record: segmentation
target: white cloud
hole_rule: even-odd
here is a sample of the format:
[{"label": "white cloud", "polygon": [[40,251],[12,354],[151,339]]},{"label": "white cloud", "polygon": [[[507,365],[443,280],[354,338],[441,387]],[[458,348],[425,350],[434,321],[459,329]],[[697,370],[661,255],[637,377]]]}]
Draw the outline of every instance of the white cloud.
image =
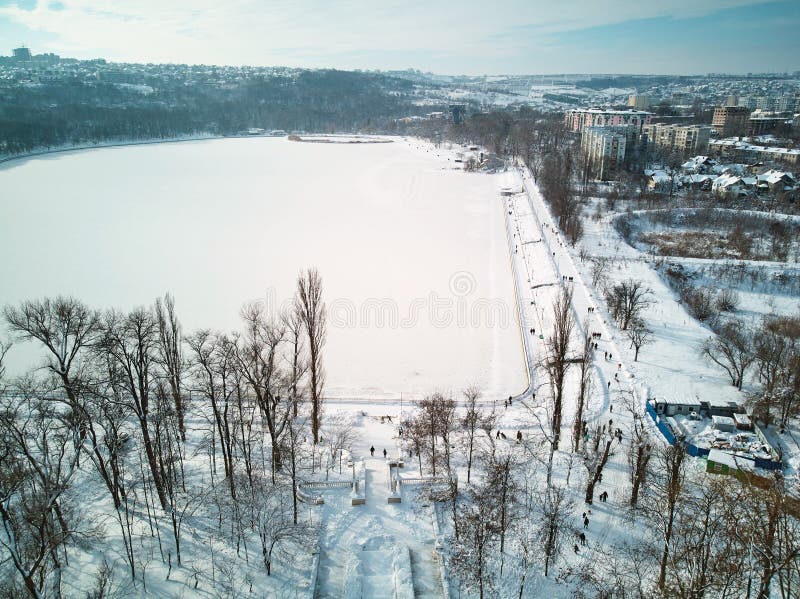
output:
[{"label": "white cloud", "polygon": [[545,47],[547,41],[560,32],[653,17],[694,17],[731,7],[754,4],[763,0],[663,0],[657,4],[639,0],[567,0],[563,2],[522,0],[500,0],[493,5],[482,0],[452,2],[413,0],[344,0],[336,2],[313,0],[191,0],[117,0],[98,6],[97,0],[62,0],[62,10],[52,10],[48,1],[40,0],[33,11],[12,7],[0,8],[0,18],[10,19],[31,29],[56,35],[50,50],[81,57],[104,56],[115,60],[244,64],[284,64],[294,66],[337,66],[343,68],[394,68],[412,66],[435,68],[432,63],[445,57],[454,65],[459,58],[469,72],[473,66]]}]

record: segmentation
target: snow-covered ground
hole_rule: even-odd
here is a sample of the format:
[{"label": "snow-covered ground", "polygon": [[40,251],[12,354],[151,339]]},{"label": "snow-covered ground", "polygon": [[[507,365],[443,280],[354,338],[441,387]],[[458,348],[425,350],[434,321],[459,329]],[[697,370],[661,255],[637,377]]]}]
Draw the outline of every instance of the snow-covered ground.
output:
[{"label": "snow-covered ground", "polygon": [[[715,398],[721,400],[743,400],[743,395],[733,387],[722,369],[701,358],[700,347],[713,331],[693,318],[677,300],[677,296],[664,282],[654,268],[649,256],[628,245],[613,228],[612,221],[614,214],[606,213],[599,220],[585,219],[585,234],[578,247],[569,249],[571,260],[583,275],[584,280],[591,281],[591,262],[580,262],[579,248],[583,247],[591,257],[605,257],[612,260],[605,273],[610,284],[627,279],[641,281],[653,291],[650,298],[654,302],[643,312],[643,318],[654,331],[653,342],[642,348],[638,362],[633,362],[633,351],[625,334],[611,329],[614,338],[619,344],[619,355],[623,358],[630,373],[649,389],[649,396],[671,399],[692,398]],[[590,290],[594,299],[601,300],[603,296],[596,290]],[[612,322],[605,312],[602,317],[606,323]]]},{"label": "snow-covered ground", "polygon": [[[429,500],[402,486],[400,504],[390,504],[389,468],[383,457],[402,454],[398,425],[411,408],[399,391],[412,395],[477,383],[482,389],[485,409],[496,409],[496,445],[522,462],[541,434],[533,415],[544,413],[548,386],[538,365],[552,329],[552,305],[562,286],[572,289],[575,323],[572,352],[581,348],[586,333],[598,333],[586,416],[592,436],[601,425],[622,429],[595,493],[608,492],[608,501],[584,505],[582,493],[587,481],[580,457],[569,452],[571,427],[576,407],[576,368],[569,374],[563,412],[562,445],[555,458],[554,481],[567,488],[575,508],[564,555],[549,579],[538,573],[529,576],[524,596],[557,598],[574,596],[575,573],[607,556],[607,550],[648,532],[642,522],[633,519],[625,504],[629,490],[627,448],[633,416],[624,408],[628,394],[634,411],[643,415],[645,397],[742,399],[722,370],[699,357],[699,346],[712,332],[687,314],[643,253],[625,244],[611,225],[611,215],[587,221],[582,247],[591,255],[612,259],[606,274],[610,282],[640,279],[652,290],[654,302],[643,315],[655,332],[636,362],[627,338],[611,320],[598,290],[591,285],[591,268],[557,231],[548,208],[528,171],[510,170],[499,175],[467,174],[455,168],[452,152],[417,141],[355,146],[293,143],[266,138],[188,144],[182,156],[155,145],[145,164],[154,172],[127,185],[113,184],[139,171],[130,149],[68,155],[51,161],[32,161],[15,170],[0,171],[0,181],[19,199],[1,202],[5,249],[25,248],[25,261],[3,264],[3,280],[20,280],[1,302],[63,291],[75,293],[100,306],[145,303],[171,289],[177,297],[187,329],[205,325],[235,328],[237,307],[249,297],[277,302],[290,293],[297,265],[316,264],[325,278],[331,325],[326,363],[331,390],[342,397],[326,404],[326,422],[349,422],[354,440],[351,453],[364,461],[365,505],[352,506],[348,488],[323,490],[324,506],[304,506],[301,516],[321,525],[318,559],[299,554],[282,561],[268,580],[257,565],[242,567],[240,559],[231,575],[239,585],[254,582],[256,595],[290,597],[293,586],[316,597],[443,597],[443,587],[451,596],[472,596],[438,565],[448,539],[447,514],[434,514]],[[192,590],[192,567],[177,570],[175,580],[157,583],[154,592],[166,596],[200,596],[211,586],[206,564],[199,593]],[[511,560],[496,585],[497,596],[517,596],[520,570]],[[213,546],[205,533],[197,534],[187,548],[187,560],[204,560]],[[8,225],[38,218],[44,224],[35,243]],[[47,166],[74,182],[82,172],[95,178],[84,193],[78,184],[66,185],[50,178]],[[476,322],[474,309],[495,306],[506,322]],[[384,322],[361,327],[365,302],[373,311],[389,309]],[[428,311],[429,305],[414,300],[449,300],[450,316]],[[452,452],[459,481],[465,481],[465,457],[461,451]],[[777,445],[795,454],[794,428]],[[541,469],[524,474],[536,488],[544,488]],[[402,325],[408,306],[420,305],[422,314]],[[163,581],[164,565],[154,557],[154,577]],[[369,395],[380,400],[368,404],[344,396]],[[199,452],[192,455],[198,473],[205,459]],[[498,406],[497,400],[514,395],[513,406]],[[704,461],[691,460],[690,470],[704,471]],[[169,225],[179,217],[187,226],[174,231]],[[391,297],[400,310],[392,327]],[[572,552],[581,531],[588,543]],[[404,471],[414,473],[417,465],[407,458]],[[191,528],[200,532],[205,524],[200,517]],[[232,548],[219,549],[234,564]],[[275,284],[274,299],[264,289]],[[94,265],[89,273],[75,265]]]},{"label": "snow-covered ground", "polygon": [[[95,307],[130,309],[171,291],[186,331],[202,327],[230,330],[239,327],[239,311],[244,302],[263,301],[275,312],[291,296],[299,269],[315,265],[322,273],[329,313],[329,331],[326,349],[327,395],[406,398],[474,383],[498,398],[523,390],[526,380],[518,329],[513,320],[515,307],[501,204],[497,201],[498,175],[469,174],[455,168],[453,153],[413,140],[381,144],[317,144],[259,137],[125,147],[55,154],[5,165],[0,171],[0,252],[8,258],[0,263],[0,305],[56,294],[73,294]],[[36,359],[18,346],[7,356],[11,371]]]},{"label": "snow-covered ground", "polygon": [[[401,414],[398,403],[385,408],[337,409],[338,414],[352,416],[356,440],[353,445],[353,455],[365,458],[366,474],[365,505],[351,506],[349,489],[325,491],[325,504],[322,509],[323,527],[321,535],[319,569],[316,584],[316,595],[319,599],[405,597],[433,598],[442,596],[442,583],[435,555],[432,507],[427,503],[418,501],[413,491],[401,490],[402,503],[389,503],[389,467],[382,454],[385,448],[390,459],[399,457],[398,426]],[[381,416],[392,416],[392,421],[381,422]],[[406,471],[414,469],[414,464],[406,461]],[[370,456],[369,447],[375,447],[374,457]]]}]

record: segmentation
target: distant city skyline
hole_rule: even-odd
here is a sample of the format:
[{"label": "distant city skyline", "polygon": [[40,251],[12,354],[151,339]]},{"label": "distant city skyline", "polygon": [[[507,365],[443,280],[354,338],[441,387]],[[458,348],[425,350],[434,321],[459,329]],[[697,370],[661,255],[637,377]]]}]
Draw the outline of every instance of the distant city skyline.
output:
[{"label": "distant city skyline", "polygon": [[448,75],[580,73],[681,74],[772,72],[800,71],[800,0],[663,0],[658,3],[629,0],[575,0],[557,3],[534,0],[500,0],[492,5],[472,0],[450,2],[345,0],[333,3],[320,0],[231,0],[225,4],[214,0],[115,0],[99,5],[91,0],[0,0],[0,39],[4,41],[1,55],[24,43],[36,54],[49,52],[82,59],[105,58],[112,61],[384,70],[414,69]]}]

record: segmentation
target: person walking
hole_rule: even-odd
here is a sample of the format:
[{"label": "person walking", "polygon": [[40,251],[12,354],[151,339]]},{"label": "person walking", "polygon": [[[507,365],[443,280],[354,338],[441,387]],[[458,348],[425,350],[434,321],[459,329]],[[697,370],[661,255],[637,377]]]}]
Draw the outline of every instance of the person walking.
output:
[{"label": "person walking", "polygon": [[584,546],[586,546],[586,537],[585,533],[581,532],[579,537],[581,545]]},{"label": "person walking", "polygon": [[384,447],[383,452],[383,457],[386,458],[387,456],[387,451]]},{"label": "person walking", "polygon": [[371,456],[374,457],[374,453],[375,449],[374,446],[371,446],[370,449]]},{"label": "person walking", "polygon": [[584,517],[584,522],[583,520],[584,528],[585,529],[587,529],[589,524],[589,521],[588,517]]}]

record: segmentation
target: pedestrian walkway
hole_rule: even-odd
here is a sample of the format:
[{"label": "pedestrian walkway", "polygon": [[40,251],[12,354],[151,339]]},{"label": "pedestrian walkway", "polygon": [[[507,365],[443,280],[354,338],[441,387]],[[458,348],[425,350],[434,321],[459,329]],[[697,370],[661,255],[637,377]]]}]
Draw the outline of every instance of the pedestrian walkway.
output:
[{"label": "pedestrian walkway", "polygon": [[[434,533],[428,512],[411,503],[389,504],[389,467],[382,457],[366,457],[366,503],[362,506],[350,506],[343,502],[325,503],[329,513],[326,514],[315,597],[322,599],[337,597],[368,597],[377,599],[402,596],[402,591],[413,588],[414,597],[425,599],[442,598],[442,586],[437,563],[434,558]],[[382,448],[375,444],[377,454],[382,454]],[[412,502],[413,498],[407,497],[403,501]],[[365,454],[369,455],[367,443]]]}]

